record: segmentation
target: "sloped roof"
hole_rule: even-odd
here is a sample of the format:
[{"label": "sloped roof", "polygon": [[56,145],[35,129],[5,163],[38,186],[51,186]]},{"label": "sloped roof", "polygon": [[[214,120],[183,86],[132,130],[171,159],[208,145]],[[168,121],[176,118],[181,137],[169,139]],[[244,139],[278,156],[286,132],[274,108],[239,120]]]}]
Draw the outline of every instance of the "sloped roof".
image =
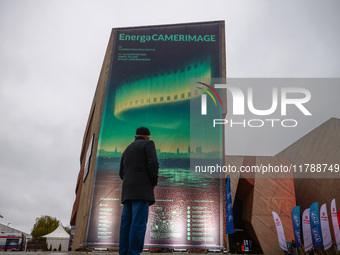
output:
[{"label": "sloped roof", "polygon": [[68,239],[70,235],[66,232],[62,225],[60,224],[57,229],[52,232],[48,234],[43,236],[43,237],[50,238],[51,238]]},{"label": "sloped roof", "polygon": [[302,209],[307,208],[314,202],[331,204],[332,199],[336,198],[336,204],[340,204],[340,182],[339,173],[335,171],[336,167],[339,163],[340,157],[340,119],[336,118],[331,118],[301,138],[278,154],[276,155],[288,157],[293,165],[300,166],[311,165],[311,164],[323,166],[322,171],[306,172],[305,168],[301,171],[294,172],[294,179],[296,195],[297,200]]},{"label": "sloped roof", "polygon": [[1,232],[8,233],[21,233],[25,235],[27,239],[28,238],[32,238],[33,237],[29,234],[19,230],[12,228],[8,226],[6,226],[0,223],[0,234]]}]

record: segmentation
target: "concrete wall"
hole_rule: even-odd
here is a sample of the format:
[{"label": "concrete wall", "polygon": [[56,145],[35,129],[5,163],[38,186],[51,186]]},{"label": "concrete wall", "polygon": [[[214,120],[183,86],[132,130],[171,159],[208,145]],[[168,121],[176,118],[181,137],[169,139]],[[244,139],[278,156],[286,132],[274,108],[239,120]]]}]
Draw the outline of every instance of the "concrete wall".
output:
[{"label": "concrete wall", "polygon": [[85,237],[92,189],[92,185],[94,173],[96,157],[96,153],[92,153],[88,176],[83,184],[83,178],[86,152],[93,133],[95,134],[93,146],[93,151],[96,152],[98,144],[99,134],[103,111],[107,84],[114,38],[114,30],[112,30],[104,60],[91,108],[88,121],[84,135],[80,159],[81,165],[80,171],[78,177],[76,189],[76,197],[71,218],[71,225],[75,225],[75,230],[72,249],[74,251],[75,249],[82,248]]},{"label": "concrete wall", "polygon": [[[278,156],[284,156],[289,158],[292,163],[296,165],[311,164],[327,164],[329,165],[340,164],[340,119],[332,118],[327,121],[279,153]],[[329,219],[330,221],[330,208],[331,200],[335,198],[338,211],[340,207],[340,172],[336,173],[327,172],[329,173],[311,174],[306,173],[298,174],[294,174],[294,182],[295,186],[297,203],[301,208],[301,214],[314,202],[318,202],[320,208],[322,204],[326,203]],[[334,243],[334,239],[333,231],[331,231],[332,239]]]},{"label": "concrete wall", "polygon": [[[260,173],[236,173],[231,175],[231,189],[233,201],[235,201],[235,197],[241,200],[243,205],[242,219],[244,223],[247,232],[262,250],[266,254],[276,254],[283,253],[282,249],[279,247],[277,233],[272,214],[272,210],[280,216],[284,228],[286,240],[288,242],[294,239],[291,218],[291,211],[296,206],[295,199],[295,194],[294,183],[292,174],[268,174],[263,175]],[[286,157],[266,157],[244,156],[226,156],[226,163],[237,167],[238,170],[241,166],[258,166],[262,165],[281,166],[279,165],[290,166],[290,161]]]}]

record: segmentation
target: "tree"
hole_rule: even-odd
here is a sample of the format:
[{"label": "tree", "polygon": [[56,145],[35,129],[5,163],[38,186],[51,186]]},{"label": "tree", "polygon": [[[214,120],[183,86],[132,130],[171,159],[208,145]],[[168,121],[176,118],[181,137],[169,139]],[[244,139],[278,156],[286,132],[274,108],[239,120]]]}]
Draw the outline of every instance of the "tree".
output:
[{"label": "tree", "polygon": [[35,238],[43,236],[52,232],[59,226],[60,222],[60,221],[53,217],[44,215],[46,216],[41,216],[40,218],[36,218],[36,221],[31,232],[31,235]]},{"label": "tree", "polygon": [[65,230],[68,234],[71,234],[71,230],[70,226],[66,226],[66,227],[63,226]]}]

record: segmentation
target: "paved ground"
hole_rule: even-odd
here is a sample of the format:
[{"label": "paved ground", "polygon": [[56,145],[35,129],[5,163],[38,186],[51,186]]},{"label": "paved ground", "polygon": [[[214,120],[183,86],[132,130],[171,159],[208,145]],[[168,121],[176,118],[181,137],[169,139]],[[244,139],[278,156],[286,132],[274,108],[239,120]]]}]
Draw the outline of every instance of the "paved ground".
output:
[{"label": "paved ground", "polygon": [[[39,252],[0,252],[0,255],[117,255],[120,253],[116,252],[59,252],[53,251],[55,252],[49,251],[45,252],[41,252],[37,251]],[[185,255],[189,253],[142,253],[142,255],[150,255],[154,254],[161,255],[175,255],[173,254],[181,255]],[[209,253],[203,252],[201,253],[190,253],[190,255],[202,255],[206,254],[217,255],[223,255],[223,253]]]},{"label": "paved ground", "polygon": [[[37,251],[39,252],[0,252],[0,255],[119,255],[119,253],[117,252],[61,252],[53,251],[41,252]],[[226,255],[228,254],[218,253],[209,253],[205,252],[197,253],[193,253],[189,252],[191,253],[143,253],[140,255]],[[251,254],[254,255],[264,255],[262,254]],[[284,254],[283,250],[280,254]],[[244,254],[248,254],[246,253],[241,253]],[[301,253],[299,254],[303,254],[305,253]]]},{"label": "paved ground", "polygon": [[[68,251],[70,252],[54,251],[41,251],[33,252],[35,251],[27,252],[20,251],[16,252],[0,252],[0,255],[119,255],[118,251],[114,252],[112,251],[108,252],[88,251],[78,252],[74,252]],[[228,255],[221,252],[222,253],[200,252],[188,252],[190,253],[184,252],[166,253],[160,252],[156,253],[152,252],[152,253],[148,252],[144,252],[140,254],[143,255]],[[244,253],[242,254],[246,254],[248,253]],[[281,253],[284,254],[284,252]]]},{"label": "paved ground", "polygon": [[59,252],[51,252],[53,251],[42,252],[36,251],[38,252],[0,252],[1,255],[85,255],[89,254],[90,255],[118,255],[118,252]]},{"label": "paved ground", "polygon": [[[117,255],[120,253],[116,252],[53,252],[49,251],[45,252],[41,252],[37,251],[39,252],[0,252],[0,255]],[[189,253],[142,253],[142,255],[149,255],[153,254],[164,255],[175,255],[173,254],[181,255],[185,255]],[[190,255],[197,255],[210,254],[214,254],[218,255],[218,254],[222,255],[222,253],[207,253],[203,252],[201,253],[190,253]]]}]

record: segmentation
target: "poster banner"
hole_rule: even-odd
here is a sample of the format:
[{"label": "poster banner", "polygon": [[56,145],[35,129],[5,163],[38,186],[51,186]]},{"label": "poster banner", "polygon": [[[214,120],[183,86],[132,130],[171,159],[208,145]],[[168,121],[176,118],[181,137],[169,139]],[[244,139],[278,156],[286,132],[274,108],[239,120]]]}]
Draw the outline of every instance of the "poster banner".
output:
[{"label": "poster banner", "polygon": [[323,245],[321,228],[318,203],[317,201],[310,206],[310,224],[312,237],[313,243],[313,247],[322,247]]},{"label": "poster banner", "polygon": [[320,215],[321,227],[323,242],[324,248],[325,250],[329,249],[332,245],[332,240],[329,225],[329,223],[327,211],[326,204],[323,204],[320,209]]},{"label": "poster banner", "polygon": [[[158,185],[155,190],[156,203],[150,207],[145,243],[145,247],[188,248],[223,248],[223,184],[220,179],[212,179],[196,178],[190,174],[190,156],[201,151],[190,147],[191,138],[190,131],[190,99],[195,96],[190,94],[190,80],[195,79],[203,80],[222,77],[222,22],[206,22],[199,23],[115,29],[111,63],[97,151],[94,181],[85,240],[85,246],[118,246],[121,211],[121,181],[118,175],[121,155],[127,146],[132,142],[137,128],[141,126],[149,127],[151,134],[151,138],[155,143],[160,167]],[[215,133],[221,137],[222,130]],[[222,145],[218,144],[220,152]]]},{"label": "poster banner", "polygon": [[292,211],[292,221],[294,234],[296,247],[300,247],[301,243],[301,228],[300,211],[300,206],[296,206]]},{"label": "poster banner", "polygon": [[230,178],[228,175],[226,182],[226,234],[233,234],[234,232],[234,227],[233,214],[232,197],[230,183]]},{"label": "poster banner", "polygon": [[333,231],[338,251],[340,250],[340,236],[339,221],[338,221],[336,205],[335,199],[334,198],[331,202],[331,216],[333,228]]},{"label": "poster banner", "polygon": [[303,222],[302,226],[304,243],[305,251],[306,252],[311,249],[313,248],[313,244],[311,232],[310,221],[310,210],[309,208],[305,210],[304,211],[302,217],[303,220],[301,221]]},{"label": "poster banner", "polygon": [[287,246],[286,240],[283,227],[282,222],[279,216],[276,212],[272,212],[274,220],[274,221],[276,228],[277,231],[279,244],[282,249],[286,251],[288,251]]}]

